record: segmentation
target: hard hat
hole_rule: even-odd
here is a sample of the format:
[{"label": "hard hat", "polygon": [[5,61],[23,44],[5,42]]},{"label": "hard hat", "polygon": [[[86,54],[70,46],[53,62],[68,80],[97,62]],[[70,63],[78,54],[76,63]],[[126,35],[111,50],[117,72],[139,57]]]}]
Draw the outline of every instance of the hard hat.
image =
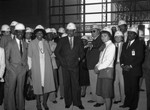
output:
[{"label": "hard hat", "polygon": [[104,27],[101,32],[109,32],[110,34],[111,35],[112,35],[112,31],[110,27]]},{"label": "hard hat", "polygon": [[62,38],[67,36],[66,32],[65,34],[64,32],[61,37],[62,37]]},{"label": "hard hat", "polygon": [[138,31],[137,27],[131,27],[126,31],[131,32],[133,32],[137,34],[138,32]]},{"label": "hard hat", "polygon": [[118,26],[125,24],[126,25],[127,24],[126,21],[122,20],[121,19],[118,23]]},{"label": "hard hat", "polygon": [[46,33],[52,33],[52,29],[51,28],[47,28],[46,30],[45,28]]},{"label": "hard hat", "polygon": [[15,26],[15,30],[25,30],[25,26],[21,23],[19,23]]},{"label": "hard hat", "polygon": [[144,37],[144,32],[141,30],[139,30],[139,37]]},{"label": "hard hat", "polygon": [[39,31],[42,31],[44,35],[46,33],[44,27],[41,25],[37,25],[34,30],[34,34],[35,34]]},{"label": "hard hat", "polygon": [[26,32],[28,32],[32,33],[33,31],[33,29],[29,27],[26,27]]},{"label": "hard hat", "polygon": [[1,31],[10,31],[10,29],[9,25],[5,24],[3,26],[2,24]]},{"label": "hard hat", "polygon": [[56,29],[55,28],[51,28],[52,32],[53,33],[57,33]]},{"label": "hard hat", "polygon": [[81,39],[89,40],[88,39],[88,37],[86,36],[82,36]]},{"label": "hard hat", "polygon": [[120,31],[116,31],[114,36],[120,36],[118,37],[123,36],[123,33]]},{"label": "hard hat", "polygon": [[16,21],[12,21],[10,25],[11,26],[15,26],[19,23]]},{"label": "hard hat", "polygon": [[37,25],[35,28],[35,30],[40,29],[44,30],[44,27],[41,25]]},{"label": "hard hat", "polygon": [[92,29],[100,29],[98,25],[97,24],[93,24],[92,27]]},{"label": "hard hat", "polygon": [[58,30],[59,33],[65,33],[65,29],[62,27],[61,26]]},{"label": "hard hat", "polygon": [[111,30],[114,26],[116,29],[116,30],[120,30],[118,29],[118,25],[111,25]]},{"label": "hard hat", "polygon": [[70,22],[70,24],[69,22],[66,28],[66,29],[71,30],[75,30],[76,29],[76,25],[74,23]]}]

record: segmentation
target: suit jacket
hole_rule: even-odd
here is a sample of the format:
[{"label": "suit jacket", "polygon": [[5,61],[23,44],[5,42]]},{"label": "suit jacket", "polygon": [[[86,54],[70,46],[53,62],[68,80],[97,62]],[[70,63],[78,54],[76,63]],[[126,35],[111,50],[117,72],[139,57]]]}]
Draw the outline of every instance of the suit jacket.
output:
[{"label": "suit jacket", "polygon": [[8,44],[8,42],[12,40],[12,39],[11,35],[7,36],[2,36],[1,40],[0,41],[0,46],[5,49]]},{"label": "suit jacket", "polygon": [[68,68],[72,68],[80,66],[79,65],[79,59],[82,59],[83,58],[85,54],[84,51],[84,47],[82,42],[80,38],[78,37],[74,37],[74,45],[72,50],[70,47],[70,45],[68,37],[63,37],[65,38],[61,38],[58,43],[54,53],[55,53],[56,56],[60,62],[62,67]]},{"label": "suit jacket", "polygon": [[6,48],[6,67],[8,70],[9,71],[15,73],[21,72],[25,72],[28,68],[27,61],[27,43],[23,41],[22,40],[23,44],[22,42],[23,47],[23,51],[22,58],[20,52],[16,39],[12,39],[14,40],[11,40],[8,44]]},{"label": "suit jacket", "polygon": [[100,34],[96,39],[92,41],[92,44],[93,46],[91,50],[89,49],[88,49],[86,57],[87,59],[87,66],[89,70],[92,69],[94,69],[95,65],[98,63],[99,59],[100,52],[99,49],[103,43],[101,39],[101,38]]},{"label": "suit jacket", "polygon": [[140,76],[142,72],[142,64],[144,56],[144,47],[143,43],[140,42],[139,39],[135,39],[135,40],[131,45],[131,46],[127,48],[128,42],[126,42],[123,44],[121,56],[120,61],[121,65],[131,65],[132,67],[130,71],[128,71],[132,74],[130,75],[136,76]]}]

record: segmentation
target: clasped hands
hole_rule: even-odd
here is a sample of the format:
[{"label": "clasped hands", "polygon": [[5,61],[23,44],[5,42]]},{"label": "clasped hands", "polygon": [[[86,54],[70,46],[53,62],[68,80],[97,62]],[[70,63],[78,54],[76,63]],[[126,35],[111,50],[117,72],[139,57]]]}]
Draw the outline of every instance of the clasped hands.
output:
[{"label": "clasped hands", "polygon": [[131,67],[132,69],[131,65],[123,65],[121,66],[124,71],[130,71]]}]

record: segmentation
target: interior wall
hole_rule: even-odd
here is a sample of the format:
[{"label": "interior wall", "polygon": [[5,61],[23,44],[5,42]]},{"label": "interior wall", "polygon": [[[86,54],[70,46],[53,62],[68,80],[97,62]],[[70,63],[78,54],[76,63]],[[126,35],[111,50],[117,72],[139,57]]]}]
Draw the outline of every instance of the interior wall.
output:
[{"label": "interior wall", "polygon": [[9,24],[14,20],[22,23],[26,25],[24,26],[29,26],[33,28],[37,25],[40,24],[44,26],[44,27],[48,27],[49,25],[49,0],[0,0],[0,27],[3,24]]}]

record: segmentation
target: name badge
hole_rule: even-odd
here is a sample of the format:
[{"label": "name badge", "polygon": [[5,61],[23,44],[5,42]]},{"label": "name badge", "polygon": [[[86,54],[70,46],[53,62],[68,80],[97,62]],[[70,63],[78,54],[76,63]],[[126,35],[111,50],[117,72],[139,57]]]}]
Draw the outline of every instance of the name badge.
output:
[{"label": "name badge", "polygon": [[132,56],[135,56],[135,50],[132,50]]}]

